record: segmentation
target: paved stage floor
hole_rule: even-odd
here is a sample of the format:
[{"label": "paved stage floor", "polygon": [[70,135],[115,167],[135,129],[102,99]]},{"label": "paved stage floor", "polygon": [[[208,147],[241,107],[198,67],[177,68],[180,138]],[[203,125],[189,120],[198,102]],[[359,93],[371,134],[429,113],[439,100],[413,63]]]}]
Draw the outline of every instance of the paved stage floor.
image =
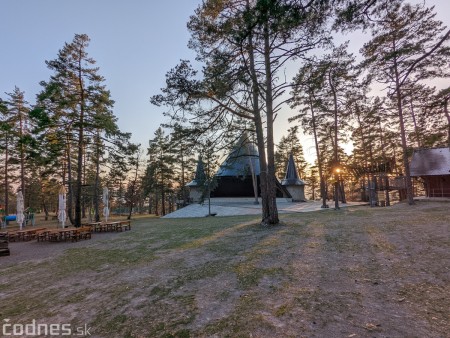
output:
[{"label": "paved stage floor", "polygon": [[[216,213],[217,216],[253,215],[257,215],[261,214],[261,204],[254,204],[255,200],[254,198],[211,198],[211,213]],[[289,199],[277,198],[277,204],[279,213],[295,213],[325,210],[321,208],[322,201],[292,202]],[[164,216],[163,218],[178,218],[201,217],[208,215],[208,203],[206,200],[203,205],[197,204],[192,204]],[[340,207],[346,207],[356,205],[367,205],[367,203],[355,202],[349,202],[345,204],[340,203]],[[329,201],[328,204],[330,208],[334,208],[334,201]]]}]

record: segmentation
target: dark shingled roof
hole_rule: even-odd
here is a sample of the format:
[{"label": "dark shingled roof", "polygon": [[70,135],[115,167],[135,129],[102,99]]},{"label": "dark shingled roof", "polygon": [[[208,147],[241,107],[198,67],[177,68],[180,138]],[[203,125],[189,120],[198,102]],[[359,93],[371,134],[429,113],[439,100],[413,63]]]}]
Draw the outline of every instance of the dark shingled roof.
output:
[{"label": "dark shingled roof", "polygon": [[260,175],[259,155],[255,144],[249,142],[245,142],[240,141],[238,145],[234,149],[228,156],[222,164],[217,172],[216,176],[221,177],[228,176],[232,177],[247,176],[251,176],[251,167],[252,165],[255,175]]},{"label": "dark shingled roof", "polygon": [[305,185],[304,181],[303,181],[299,178],[298,174],[294,160],[292,153],[289,158],[285,177],[281,182],[282,186],[291,185]]},{"label": "dark shingled roof", "polygon": [[450,148],[437,148],[433,149],[423,149],[414,151],[410,166],[411,176],[415,177],[424,176],[431,176],[450,175]]}]

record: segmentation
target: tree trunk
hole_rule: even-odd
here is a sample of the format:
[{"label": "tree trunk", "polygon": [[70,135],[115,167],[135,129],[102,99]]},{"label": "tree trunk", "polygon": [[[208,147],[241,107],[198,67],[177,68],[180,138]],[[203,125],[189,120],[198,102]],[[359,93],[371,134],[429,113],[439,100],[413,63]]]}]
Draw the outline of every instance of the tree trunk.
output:
[{"label": "tree trunk", "polygon": [[5,216],[8,216],[9,212],[9,179],[8,175],[9,175],[8,169],[9,153],[9,147],[8,143],[9,139],[8,136],[8,132],[6,132],[5,135],[5,185],[4,183],[5,195],[4,199],[5,205]]},{"label": "tree trunk", "polygon": [[22,107],[20,103],[18,107],[19,127],[19,131],[20,153],[20,171],[21,189],[24,199],[24,201],[26,201],[25,194],[25,154],[23,142],[23,130]]},{"label": "tree trunk", "polygon": [[387,175],[384,177],[385,183],[384,181],[385,190],[386,206],[390,206],[390,202],[389,189],[389,177]]},{"label": "tree trunk", "polygon": [[82,182],[83,151],[84,137],[84,112],[85,98],[84,87],[82,79],[81,68],[81,60],[80,58],[78,78],[80,89],[80,100],[79,104],[80,108],[79,120],[78,139],[78,147],[77,170],[77,177],[75,195],[75,227],[81,227],[81,204]]},{"label": "tree trunk", "polygon": [[[84,142],[83,147],[83,175],[82,173],[83,179],[83,185],[85,186],[85,190],[87,188],[86,185],[86,148],[87,146]],[[82,198],[81,203],[82,203],[81,208],[81,218],[86,218],[86,197],[84,198]]]},{"label": "tree trunk", "polygon": [[[332,91],[333,96],[334,114],[334,166],[337,166],[339,162],[338,155],[338,107],[337,96],[336,92],[331,76],[331,70],[328,76],[329,83]],[[335,190],[334,188],[335,196],[335,210],[339,209],[339,178],[338,173],[334,170],[337,168],[333,168],[335,176]]]},{"label": "tree trunk", "polygon": [[95,222],[99,222],[100,220],[99,200],[100,178],[100,132],[101,131],[97,130],[96,137],[96,170],[94,186],[93,200],[94,208],[94,216]]},{"label": "tree trunk", "polygon": [[45,221],[49,220],[48,219],[49,214],[48,209],[46,204],[45,199],[43,199],[42,206],[44,211],[45,217]]},{"label": "tree trunk", "polygon": [[[248,45],[249,61],[249,71],[252,81],[252,102],[256,135],[259,156],[260,170],[260,182],[261,196],[262,224],[269,218],[269,201],[267,181],[267,165],[265,147],[265,143],[263,126],[259,104],[259,86],[256,72],[254,56],[254,51],[253,38],[251,33],[251,29],[249,29]],[[249,8],[249,1],[247,0],[247,8]]]},{"label": "tree trunk", "polygon": [[365,186],[366,188],[365,181],[365,177],[363,174],[362,179],[362,183],[360,180],[361,186],[361,196],[360,196],[362,201],[364,202],[367,201],[366,191]]},{"label": "tree trunk", "polygon": [[[401,140],[403,152],[403,161],[405,172],[406,191],[408,203],[409,205],[413,205],[414,203],[412,185],[408,155],[407,149],[407,145],[405,129],[403,112],[402,97],[402,91],[401,91],[399,75],[398,71],[396,58],[394,58],[394,67],[396,86],[395,90],[397,102],[397,106],[399,117],[400,128],[401,136]],[[396,50],[394,41],[394,51]]]},{"label": "tree trunk", "polygon": [[165,191],[163,190],[161,190],[161,194],[160,205],[158,213],[159,216],[164,216],[166,214],[166,210]]},{"label": "tree trunk", "polygon": [[[257,176],[256,178],[256,176],[253,164],[252,158],[249,157],[249,165],[252,179],[252,183],[254,192],[254,195],[255,199],[254,204],[259,204],[258,199]],[[247,151],[250,155],[250,149],[248,143],[247,146]]]},{"label": "tree trunk", "polygon": [[343,180],[340,180],[340,194],[341,202],[345,204],[346,203],[347,203],[346,201],[345,188]]},{"label": "tree trunk", "polygon": [[414,110],[414,107],[412,99],[412,94],[410,98],[411,114],[414,126],[414,129],[416,136],[417,147],[420,148],[421,148],[420,135],[419,130],[417,124],[416,118]]},{"label": "tree trunk", "polygon": [[138,176],[139,168],[139,161],[140,157],[138,153],[136,160],[135,174],[132,183],[130,197],[129,213],[127,217],[128,220],[131,220],[132,210],[134,206],[135,196],[136,192],[136,188]]},{"label": "tree trunk", "polygon": [[339,181],[336,179],[333,186],[334,186],[334,195],[335,209],[338,210],[339,208],[339,192],[340,188]]},{"label": "tree trunk", "polygon": [[385,204],[386,206],[390,206],[389,185],[389,179],[387,169],[387,161],[385,149],[386,147],[384,140],[383,130],[382,127],[381,123],[381,119],[379,117],[378,121],[379,125],[379,129],[381,145],[383,161],[385,165],[385,170],[384,175],[381,180],[384,180],[385,200],[386,200]]},{"label": "tree trunk", "polygon": [[[70,134],[70,128],[67,134],[67,150],[66,148],[67,154],[66,153],[67,159],[67,177],[68,181],[67,183],[68,187],[67,204],[67,211],[68,217],[72,225],[74,224],[73,213],[73,189],[72,174],[71,153],[70,137],[69,132]],[[65,179],[65,175],[63,175],[63,185]]]},{"label": "tree trunk", "polygon": [[279,220],[276,199],[276,184],[275,167],[274,148],[273,125],[274,120],[273,103],[272,80],[272,73],[270,55],[269,22],[265,22],[264,31],[264,53],[265,75],[265,96],[267,124],[267,175],[268,185],[267,183],[268,190],[269,216],[267,220],[265,220],[267,224],[278,224]]},{"label": "tree trunk", "polygon": [[309,97],[309,101],[311,112],[312,121],[313,127],[313,131],[315,146],[316,153],[318,166],[320,182],[320,189],[322,201],[322,205],[321,208],[328,208],[326,197],[325,178],[324,180],[322,162],[320,154],[319,143],[317,133],[316,118],[315,113],[311,99],[311,97]]},{"label": "tree trunk", "polygon": [[184,207],[187,203],[188,197],[186,188],[185,173],[185,166],[184,149],[182,144],[180,149],[181,155],[181,196],[183,201],[183,205]]}]

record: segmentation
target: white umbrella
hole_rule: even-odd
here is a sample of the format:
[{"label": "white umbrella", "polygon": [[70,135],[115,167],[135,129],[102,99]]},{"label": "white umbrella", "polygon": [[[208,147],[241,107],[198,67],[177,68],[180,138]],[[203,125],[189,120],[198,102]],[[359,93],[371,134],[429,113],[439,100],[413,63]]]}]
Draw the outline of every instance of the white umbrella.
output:
[{"label": "white umbrella", "polygon": [[20,226],[20,230],[22,230],[24,219],[25,221],[24,212],[24,200],[23,196],[22,191],[19,191],[17,195],[17,204],[16,221]]},{"label": "white umbrella", "polygon": [[58,213],[58,219],[62,224],[62,228],[66,227],[65,226],[66,217],[66,191],[64,186],[61,186],[59,193]]},{"label": "white umbrella", "polygon": [[108,221],[109,211],[109,192],[107,187],[104,187],[103,190],[103,202],[104,206],[103,211],[103,215],[105,216],[105,220],[106,222]]}]

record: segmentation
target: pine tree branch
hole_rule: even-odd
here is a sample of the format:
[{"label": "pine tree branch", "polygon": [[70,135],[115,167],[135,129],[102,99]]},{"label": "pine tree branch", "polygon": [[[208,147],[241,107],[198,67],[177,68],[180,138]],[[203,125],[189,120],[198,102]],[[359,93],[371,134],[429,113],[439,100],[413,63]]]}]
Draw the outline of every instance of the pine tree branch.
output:
[{"label": "pine tree branch", "polygon": [[447,31],[447,32],[439,42],[431,49],[411,64],[403,77],[403,80],[399,83],[401,87],[407,79],[409,75],[414,69],[417,64],[424,60],[428,57],[444,43],[450,36],[450,30]]}]

